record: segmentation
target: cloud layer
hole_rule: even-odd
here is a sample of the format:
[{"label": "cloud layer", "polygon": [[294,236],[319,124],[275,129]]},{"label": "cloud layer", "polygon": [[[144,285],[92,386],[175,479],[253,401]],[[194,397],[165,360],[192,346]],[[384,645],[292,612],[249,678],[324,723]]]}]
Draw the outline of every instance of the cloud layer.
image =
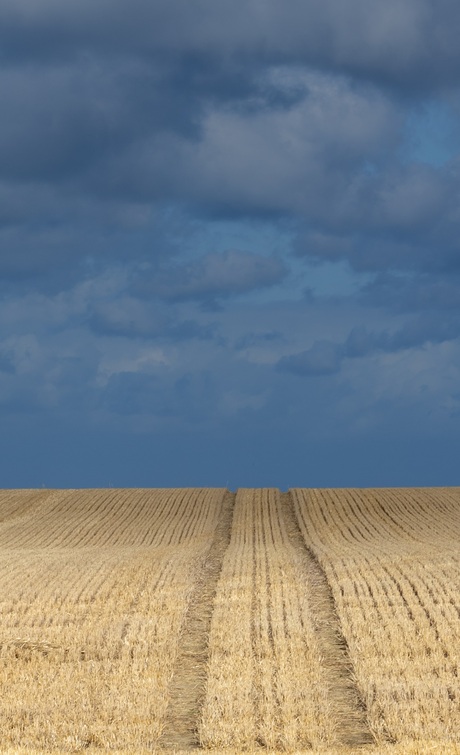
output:
[{"label": "cloud layer", "polygon": [[[222,470],[232,453],[235,482],[265,484],[251,475],[251,462],[263,474],[279,438],[290,438],[300,477],[303,460],[294,449],[305,444],[362,443],[368,450],[382,438],[421,438],[427,445],[458,436],[460,359],[460,271],[458,245],[460,229],[460,8],[451,0],[366,0],[328,0],[248,2],[105,0],[59,3],[54,0],[5,0],[0,9],[0,324],[0,408],[5,436],[16,433],[17,444],[44,423],[56,433],[49,455],[66,438],[101,432],[110,444],[117,432],[136,448],[168,438],[169,449],[200,432],[204,481],[209,463]],[[287,485],[294,468],[287,460],[281,462],[278,485]],[[165,479],[174,484],[175,465],[165,456]],[[221,438],[233,438],[231,452]]]}]

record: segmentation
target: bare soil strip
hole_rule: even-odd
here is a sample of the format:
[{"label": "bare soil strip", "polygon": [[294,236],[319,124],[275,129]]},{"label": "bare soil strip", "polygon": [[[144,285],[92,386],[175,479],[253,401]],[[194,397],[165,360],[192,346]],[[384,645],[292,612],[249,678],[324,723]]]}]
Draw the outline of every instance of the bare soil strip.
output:
[{"label": "bare soil strip", "polygon": [[170,686],[170,699],[162,735],[159,741],[159,746],[165,749],[195,749],[200,747],[198,728],[202,706],[205,698],[207,669],[209,657],[209,636],[215,595],[225,553],[230,541],[235,495],[227,491],[223,500],[221,513],[209,551],[201,570],[190,601],[181,635],[179,639],[179,649]]},{"label": "bare soil strip", "polygon": [[357,746],[373,743],[374,740],[367,721],[367,712],[356,685],[353,666],[350,658],[347,644],[342,631],[331,589],[324,572],[314,553],[305,542],[298,524],[294,509],[293,501],[290,493],[281,494],[282,509],[291,543],[296,549],[303,562],[305,575],[309,588],[314,616],[314,625],[323,660],[324,672],[328,684],[331,714],[335,718],[337,739],[342,745]]}]

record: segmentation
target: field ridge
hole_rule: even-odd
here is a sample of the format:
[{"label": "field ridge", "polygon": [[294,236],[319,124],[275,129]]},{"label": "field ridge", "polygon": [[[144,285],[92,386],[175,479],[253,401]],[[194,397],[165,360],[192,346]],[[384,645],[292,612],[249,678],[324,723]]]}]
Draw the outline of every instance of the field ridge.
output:
[{"label": "field ridge", "polygon": [[297,520],[292,494],[288,492],[280,494],[283,514],[285,521],[288,535],[292,545],[296,550],[303,565],[303,569],[310,593],[314,627],[321,653],[324,672],[329,694],[331,713],[335,720],[336,738],[339,744],[352,747],[374,743],[374,738],[368,725],[366,708],[355,681],[354,670],[335,604],[332,590],[325,573],[315,554],[305,541]]},{"label": "field ridge", "polygon": [[170,698],[159,746],[165,749],[194,749],[200,747],[198,732],[201,710],[205,699],[207,671],[209,655],[209,638],[215,595],[221,571],[224,556],[230,541],[234,506],[236,495],[228,491],[224,495],[221,511],[212,542],[193,590],[179,640],[178,651],[169,690]]}]

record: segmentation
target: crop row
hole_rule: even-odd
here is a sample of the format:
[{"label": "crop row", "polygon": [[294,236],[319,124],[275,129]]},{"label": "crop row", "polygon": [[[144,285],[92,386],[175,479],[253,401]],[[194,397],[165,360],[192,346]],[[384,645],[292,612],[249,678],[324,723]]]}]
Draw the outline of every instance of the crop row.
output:
[{"label": "crop row", "polygon": [[78,491],[0,491],[0,678],[2,685],[0,740],[3,746],[65,750],[99,747],[142,752],[184,741],[210,749],[317,749],[369,743],[374,739],[383,752],[390,742],[436,742],[446,749],[460,743],[459,621],[460,521],[459,491],[454,489],[294,490],[285,495],[274,489],[241,489],[235,496],[221,489],[107,490]]},{"label": "crop row", "polygon": [[460,532],[460,514],[458,499],[452,491],[402,490],[295,490],[293,495],[300,526],[323,567],[330,583],[360,690],[367,708],[370,727],[379,741],[424,738],[442,741],[460,741],[459,624],[458,586],[460,577],[457,543]]},{"label": "crop row", "polygon": [[27,509],[22,518],[6,517],[0,528],[0,595],[2,618],[0,645],[2,704],[0,711],[0,738],[3,746],[68,749],[95,746],[135,749],[156,741],[161,733],[168,701],[168,691],[190,593],[197,579],[218,519],[223,490],[135,491],[54,492],[38,499],[35,511]]}]

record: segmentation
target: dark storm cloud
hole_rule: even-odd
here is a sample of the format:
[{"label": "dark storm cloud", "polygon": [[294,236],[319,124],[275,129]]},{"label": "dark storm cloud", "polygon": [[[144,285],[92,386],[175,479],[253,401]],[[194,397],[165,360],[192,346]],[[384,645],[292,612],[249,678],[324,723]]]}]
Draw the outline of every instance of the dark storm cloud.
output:
[{"label": "dark storm cloud", "polygon": [[0,133],[0,161],[2,178],[27,181],[73,181],[112,158],[135,141],[155,132],[166,130],[191,139],[196,138],[198,126],[199,102],[180,88],[176,91],[170,84],[167,73],[141,62],[107,61],[85,55],[81,60],[55,66],[6,68],[0,73],[0,95],[3,103]]},{"label": "dark storm cloud", "polygon": [[343,355],[343,350],[341,346],[325,340],[321,341],[316,341],[310,349],[297,354],[281,358],[277,365],[280,370],[303,376],[320,376],[338,373]]},{"label": "dark storm cloud", "polygon": [[[393,310],[398,312],[417,311],[423,311],[427,313],[449,311],[458,311],[460,304],[460,277],[456,269],[453,267],[446,270],[447,274],[437,273],[404,276],[389,272],[379,273],[373,280],[362,287],[359,296],[361,302],[366,306],[379,307]],[[458,255],[452,254],[452,261],[458,263]]]},{"label": "dark storm cloud", "polygon": [[460,177],[457,162],[453,160],[445,169],[436,169],[427,165],[415,164],[389,165],[376,175],[360,175],[337,199],[333,217],[328,221],[317,216],[316,225],[297,237],[294,246],[296,254],[314,259],[331,261],[348,260],[355,270],[376,272],[390,270],[440,272],[449,272],[458,267],[459,259],[456,239],[460,230],[460,215],[458,211],[460,196]]},{"label": "dark storm cloud", "polygon": [[[402,160],[405,127],[415,106],[425,95],[435,101],[458,83],[460,54],[454,41],[460,13],[452,3],[407,2],[365,3],[360,0],[344,5],[332,2],[248,3],[240,13],[234,3],[134,2],[60,4],[44,1],[37,4],[25,1],[1,5],[4,67],[0,75],[0,92],[4,113],[0,126],[0,174],[5,196],[0,219],[6,226],[48,222],[73,231],[72,225],[92,224],[93,238],[104,235],[108,205],[122,218],[132,205],[148,207],[176,203],[203,217],[286,217],[307,228],[294,245],[299,254],[318,259],[348,259],[356,269],[384,270],[390,267],[427,268],[452,255],[450,245],[458,230],[459,171],[454,159],[441,169]],[[35,269],[33,258],[50,255],[51,243],[43,253],[10,255]],[[405,94],[381,86],[382,82],[403,87]]]},{"label": "dark storm cloud", "polygon": [[394,332],[372,332],[364,326],[358,326],[352,329],[344,343],[336,343],[324,340],[315,342],[311,348],[302,352],[283,357],[277,362],[277,369],[301,376],[310,376],[335,374],[339,372],[344,359],[363,358],[380,353],[393,353],[415,348],[423,347],[428,344],[438,344],[457,340],[460,335],[460,315],[447,317],[427,315],[422,315],[417,318],[407,322],[404,326]]},{"label": "dark storm cloud", "polygon": [[215,338],[215,329],[212,324],[204,326],[190,319],[180,321],[163,310],[148,305],[143,301],[127,296],[123,296],[104,302],[97,302],[92,305],[88,319],[91,330],[98,335],[113,336],[131,338],[166,339],[176,341],[195,339],[209,340]]},{"label": "dark storm cloud", "polygon": [[272,0],[263,4],[250,0],[244,4],[223,0],[218,3],[206,0],[191,4],[185,0],[164,0],[152,4],[143,0],[125,1],[69,2],[63,5],[51,0],[34,3],[29,0],[8,0],[1,5],[0,22],[4,37],[2,46],[4,59],[66,59],[82,50],[96,49],[105,54],[182,56],[199,53],[215,58],[237,56],[265,64],[269,61],[303,62],[309,65],[339,68],[354,75],[370,76],[400,86],[405,85],[422,89],[439,84],[445,85],[457,80],[460,69],[458,43],[460,24],[460,11],[454,0],[441,0],[435,4],[429,0],[390,0],[385,3],[352,0],[345,5],[339,0]]},{"label": "dark storm cloud", "polygon": [[[276,83],[264,74],[273,67],[303,65],[343,75],[362,68],[374,86],[382,76],[401,78],[412,69],[420,76],[429,61],[430,82],[437,64],[454,74],[460,58],[456,47],[447,44],[460,17],[460,12],[451,13],[450,22],[444,29],[445,16],[430,3],[364,3],[357,0],[347,6],[346,14],[338,2],[291,2],[288,13],[285,3],[245,4],[240,13],[233,3],[133,3],[56,4],[23,2],[1,6],[4,56],[11,50],[11,64],[4,69],[0,83],[4,112],[0,134],[0,153],[5,176],[37,180],[79,177],[89,169],[95,190],[109,192],[109,186],[95,176],[108,170],[106,162],[116,158],[117,169],[129,174],[127,162],[139,169],[147,151],[183,157],[184,145],[170,140],[172,135],[194,142],[202,138],[210,106],[231,105],[243,112],[292,108],[299,97],[308,92],[308,85]],[[324,149],[333,157],[335,143],[340,161],[353,149],[342,117],[340,134],[346,133],[342,147],[327,135]],[[140,175],[137,190],[157,197],[155,189],[174,191],[163,175],[147,183]],[[357,113],[364,126],[378,102],[371,103],[370,112]],[[150,170],[161,170],[163,162],[151,158]],[[356,132],[356,138],[366,145],[366,134]],[[116,183],[113,171],[107,172],[107,182]],[[42,54],[47,58],[42,66],[36,64]],[[20,65],[29,54],[31,65]],[[326,108],[325,119],[335,114]]]},{"label": "dark storm cloud", "polygon": [[356,328],[352,330],[344,345],[344,355],[348,357],[357,357],[366,356],[377,351],[384,351],[389,353],[422,346],[428,343],[440,343],[457,339],[460,334],[460,316],[455,316],[446,318],[441,316],[434,317],[425,314],[408,322],[401,328],[393,333],[384,332],[380,333],[374,333],[367,331],[365,327]]},{"label": "dark storm cloud", "polygon": [[235,448],[220,459],[222,470],[233,455],[240,467],[262,462],[272,438],[296,438],[296,444],[361,434],[372,441],[385,429],[393,436],[402,424],[447,438],[459,416],[460,188],[460,6],[452,0],[266,0],[218,0],[79,0],[4,0],[0,7],[0,399],[3,415],[28,438],[30,426],[54,418],[73,437],[77,425],[82,439],[97,427],[107,436],[115,426],[127,444],[139,450],[153,437],[160,448],[166,431],[172,448],[194,426],[214,428],[200,452],[208,468],[215,462],[216,437],[232,436]]},{"label": "dark storm cloud", "polygon": [[248,333],[236,340],[234,347],[238,351],[244,350],[253,347],[271,343],[283,340],[283,336],[281,332],[277,331],[267,331],[269,332],[256,333],[252,332]]},{"label": "dark storm cloud", "polygon": [[234,250],[218,253],[209,253],[185,265],[180,265],[157,271],[150,279],[147,273],[143,275],[143,279],[136,284],[134,289],[139,295],[146,296],[155,295],[162,299],[174,302],[190,300],[199,300],[205,302],[240,294],[271,286],[281,282],[288,272],[280,259]]},{"label": "dark storm cloud", "polygon": [[155,338],[162,334],[167,326],[167,321],[164,313],[157,311],[153,308],[148,308],[137,300],[126,296],[118,296],[118,298],[103,302],[95,302],[91,308],[91,313],[89,317],[89,325],[94,332],[103,335],[107,335],[131,337],[144,337]]}]

